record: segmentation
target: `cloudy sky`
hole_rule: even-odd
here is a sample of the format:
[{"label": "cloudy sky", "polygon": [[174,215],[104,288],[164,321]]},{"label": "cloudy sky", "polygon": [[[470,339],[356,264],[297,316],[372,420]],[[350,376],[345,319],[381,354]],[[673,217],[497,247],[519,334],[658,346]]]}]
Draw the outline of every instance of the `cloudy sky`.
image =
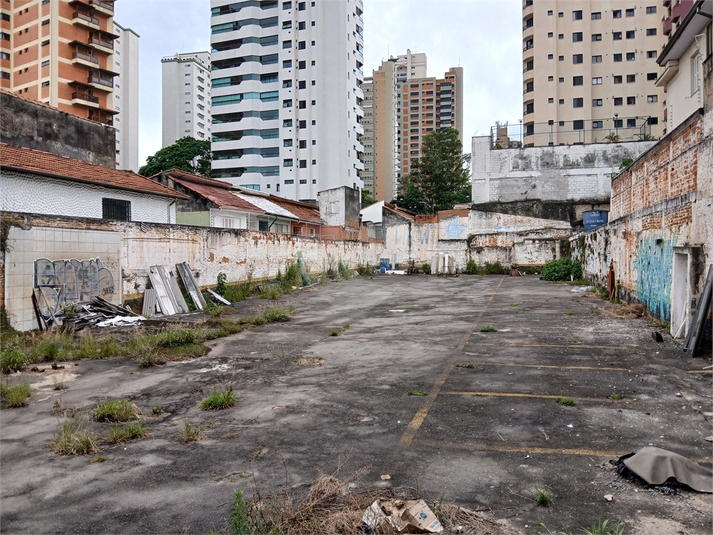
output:
[{"label": "cloudy sky", "polygon": [[[461,65],[464,69],[464,88],[465,92],[464,127],[466,141],[475,133],[485,134],[496,120],[516,122],[521,116],[522,105],[521,36],[521,0],[364,0],[365,65],[364,72],[369,73],[391,55],[403,54],[407,50],[427,53],[429,76],[441,76],[449,67]],[[208,50],[210,41],[210,0],[121,0],[116,2],[115,20],[124,27],[134,29],[140,36],[140,165],[161,147],[161,58],[179,53]]]}]

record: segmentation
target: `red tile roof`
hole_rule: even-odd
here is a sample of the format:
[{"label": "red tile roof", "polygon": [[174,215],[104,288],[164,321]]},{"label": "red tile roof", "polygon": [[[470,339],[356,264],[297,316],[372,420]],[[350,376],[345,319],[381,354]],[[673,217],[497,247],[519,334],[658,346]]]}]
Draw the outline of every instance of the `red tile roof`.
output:
[{"label": "red tile roof", "polygon": [[171,197],[188,198],[188,196],[178,192],[131,171],[116,170],[98,165],[23,147],[15,147],[0,142],[0,165],[4,168],[10,168],[30,173],[75,181],[91,183],[108,187]]},{"label": "red tile roof", "polygon": [[320,217],[319,207],[315,206],[312,206],[305,203],[294,201],[270,194],[269,200],[294,214],[298,219],[311,222],[318,224],[324,224]]},{"label": "red tile roof", "polygon": [[187,181],[212,186],[226,188],[232,188],[233,186],[231,183],[211,178],[176,169],[171,169],[157,174],[149,178],[153,179],[159,175],[175,177]]},{"label": "red tile roof", "polygon": [[187,180],[178,179],[173,173],[171,177],[175,182],[213,202],[217,205],[224,208],[229,208],[264,213],[264,210],[261,209],[233,194],[228,189],[221,187],[215,187],[207,185],[195,183]]}]

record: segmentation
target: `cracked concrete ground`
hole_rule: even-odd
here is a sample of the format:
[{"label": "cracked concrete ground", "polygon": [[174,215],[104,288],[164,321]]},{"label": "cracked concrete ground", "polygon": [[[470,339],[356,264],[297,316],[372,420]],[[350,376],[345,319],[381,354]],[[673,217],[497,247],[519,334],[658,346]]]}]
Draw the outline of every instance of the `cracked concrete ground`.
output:
[{"label": "cracked concrete ground", "polygon": [[[413,486],[423,494],[506,518],[524,533],[533,533],[538,521],[555,530],[592,526],[599,518],[628,522],[632,533],[711,534],[713,506],[711,496],[684,490],[672,495],[646,489],[619,477],[608,461],[652,444],[710,464],[713,407],[710,374],[701,371],[710,361],[689,358],[667,335],[663,344],[651,340],[655,325],[646,319],[616,319],[600,313],[611,305],[592,294],[572,294],[570,285],[539,283],[537,277],[463,276],[453,278],[377,276],[321,285],[281,299],[279,305],[296,305],[292,321],[251,329],[210,343],[212,350],[202,358],[143,370],[131,359],[85,360],[58,371],[25,374],[36,386],[28,407],[2,410],[0,531],[4,533],[203,533],[224,528],[234,489],[267,493],[287,484],[298,494],[305,491],[320,469],[333,472],[341,455],[352,454],[344,472],[369,466],[363,485]],[[58,457],[48,450],[58,424],[54,403],[86,412],[106,398],[129,397],[144,411],[148,437],[116,446],[101,444],[104,463],[89,463],[94,456]],[[243,399],[235,408],[216,412],[201,412],[197,405],[211,386],[232,383]],[[185,419],[201,426],[207,439],[186,445],[176,439]],[[545,509],[534,505],[535,488],[547,485],[556,493],[556,505]],[[50,373],[64,381],[68,389],[56,393]],[[558,405],[556,396],[574,397],[575,406]],[[267,304],[255,298],[242,306],[255,309]],[[407,392],[420,390],[428,396],[409,396]],[[91,424],[106,435],[106,424]],[[159,416],[150,411],[157,405],[164,409]],[[329,334],[348,325],[337,337]]]}]

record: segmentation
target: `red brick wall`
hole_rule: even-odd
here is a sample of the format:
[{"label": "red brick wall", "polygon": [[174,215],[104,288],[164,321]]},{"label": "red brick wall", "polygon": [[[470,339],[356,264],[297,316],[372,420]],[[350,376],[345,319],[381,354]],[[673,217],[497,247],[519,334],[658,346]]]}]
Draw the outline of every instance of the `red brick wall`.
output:
[{"label": "red brick wall", "polygon": [[[678,197],[698,189],[698,146],[702,138],[702,115],[697,112],[693,116],[648,151],[631,166],[613,180],[610,221],[614,221],[638,211]],[[644,225],[650,224],[645,217]],[[662,228],[658,226],[648,228]]]}]

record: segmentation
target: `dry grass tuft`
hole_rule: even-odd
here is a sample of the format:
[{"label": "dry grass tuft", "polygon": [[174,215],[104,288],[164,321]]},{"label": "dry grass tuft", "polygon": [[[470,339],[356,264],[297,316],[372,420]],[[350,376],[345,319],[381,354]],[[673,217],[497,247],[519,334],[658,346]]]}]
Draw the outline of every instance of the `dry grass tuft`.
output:
[{"label": "dry grass tuft", "polygon": [[602,309],[603,314],[611,317],[629,319],[633,319],[643,317],[646,312],[646,307],[642,304],[632,304],[630,305],[616,305]]}]

